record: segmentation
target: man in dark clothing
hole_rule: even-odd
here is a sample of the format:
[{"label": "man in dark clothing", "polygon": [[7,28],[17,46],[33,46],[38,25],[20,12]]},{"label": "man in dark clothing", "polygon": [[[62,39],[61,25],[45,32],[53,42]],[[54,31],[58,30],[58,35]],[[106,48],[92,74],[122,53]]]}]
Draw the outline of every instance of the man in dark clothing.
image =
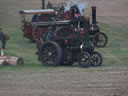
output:
[{"label": "man in dark clothing", "polygon": [[32,18],[32,22],[37,22],[38,20],[38,14],[35,14]]},{"label": "man in dark clothing", "polygon": [[2,43],[2,48],[5,49],[6,41],[7,40],[10,38],[5,34],[3,32],[1,27],[0,29],[0,39]]}]

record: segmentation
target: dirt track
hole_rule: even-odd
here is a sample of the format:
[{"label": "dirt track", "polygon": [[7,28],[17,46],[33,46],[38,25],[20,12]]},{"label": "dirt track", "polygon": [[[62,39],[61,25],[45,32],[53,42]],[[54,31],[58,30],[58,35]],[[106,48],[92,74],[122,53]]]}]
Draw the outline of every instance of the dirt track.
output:
[{"label": "dirt track", "polygon": [[5,73],[5,71],[4,70],[0,71],[0,76],[1,74],[0,80],[1,84],[0,85],[0,94],[3,94],[0,96],[128,96],[128,69],[126,68],[100,68],[88,68],[90,69],[76,68],[66,67],[64,68],[58,67],[56,68],[49,68],[38,70],[35,67],[35,70],[29,69],[25,69],[18,71],[13,71],[11,70]]},{"label": "dirt track", "polygon": [[98,8],[98,12],[97,15],[99,16],[98,20],[103,21],[105,23],[119,25],[127,26],[128,22],[128,5],[127,7],[128,3],[128,0],[104,0],[106,1],[102,4],[104,5],[102,5]]}]

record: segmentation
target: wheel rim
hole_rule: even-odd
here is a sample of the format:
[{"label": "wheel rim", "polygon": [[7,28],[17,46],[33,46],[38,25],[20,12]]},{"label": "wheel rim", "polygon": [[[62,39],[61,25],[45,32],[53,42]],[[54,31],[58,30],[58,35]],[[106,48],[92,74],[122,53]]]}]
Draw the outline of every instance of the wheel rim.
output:
[{"label": "wheel rim", "polygon": [[58,63],[59,61],[60,63],[62,52],[60,56],[59,53],[60,51],[56,48],[58,47],[51,43],[47,43],[49,44],[45,44],[43,48],[41,50],[40,55],[40,59],[43,64],[47,66],[56,66]]},{"label": "wheel rim", "polygon": [[91,56],[86,52],[84,52],[80,54],[78,58],[79,65],[82,67],[89,67],[89,66],[91,62]]},{"label": "wheel rim", "polygon": [[94,38],[94,45],[97,47],[105,47],[107,43],[107,36],[106,35],[102,33],[99,33],[95,35]]},{"label": "wheel rim", "polygon": [[96,52],[94,52],[92,56],[92,66],[101,66],[102,62],[102,57],[100,53]]}]

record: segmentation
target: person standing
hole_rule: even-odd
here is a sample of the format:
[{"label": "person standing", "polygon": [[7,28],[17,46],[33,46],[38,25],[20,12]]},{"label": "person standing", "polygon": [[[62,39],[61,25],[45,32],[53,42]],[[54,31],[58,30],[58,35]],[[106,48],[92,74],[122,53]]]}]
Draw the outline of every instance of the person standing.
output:
[{"label": "person standing", "polygon": [[32,18],[32,22],[37,22],[38,20],[38,16],[39,18],[38,14],[35,14]]},{"label": "person standing", "polygon": [[10,40],[9,39],[8,35],[7,35],[4,33],[2,28],[0,28],[0,39],[2,43],[2,44],[1,48],[5,49],[6,41],[6,40]]}]

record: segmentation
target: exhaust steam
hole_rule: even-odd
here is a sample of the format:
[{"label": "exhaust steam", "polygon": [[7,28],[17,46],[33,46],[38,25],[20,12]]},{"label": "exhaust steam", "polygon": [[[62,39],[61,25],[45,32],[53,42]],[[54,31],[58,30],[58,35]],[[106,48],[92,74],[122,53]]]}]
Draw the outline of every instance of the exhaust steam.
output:
[{"label": "exhaust steam", "polygon": [[65,11],[69,11],[72,6],[76,5],[78,8],[81,16],[83,16],[83,13],[84,9],[88,7],[88,2],[80,2],[79,0],[77,1],[70,1],[67,5],[66,7],[65,5]]}]

